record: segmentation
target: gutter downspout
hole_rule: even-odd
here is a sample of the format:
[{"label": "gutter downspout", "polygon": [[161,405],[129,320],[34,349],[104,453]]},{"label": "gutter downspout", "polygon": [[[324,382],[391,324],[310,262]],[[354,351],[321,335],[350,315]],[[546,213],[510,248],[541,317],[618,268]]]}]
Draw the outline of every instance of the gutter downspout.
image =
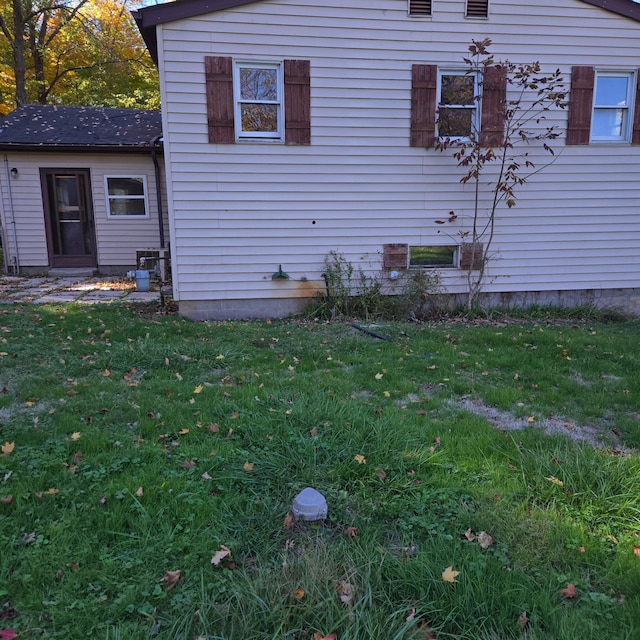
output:
[{"label": "gutter downspout", "polygon": [[156,194],[158,210],[159,230],[160,248],[165,248],[164,217],[162,202],[162,197],[160,169],[157,156],[157,150],[156,146],[163,136],[161,134],[156,136],[150,141],[151,149],[151,155],[154,166],[156,187]]},{"label": "gutter downspout", "polygon": [[[15,217],[13,200],[11,186],[11,178],[9,168],[8,158],[6,154],[4,156],[5,170],[9,203],[9,212],[11,220],[7,222],[13,226],[13,237],[15,253],[14,256],[14,267],[16,275],[20,275],[20,265]],[[5,255],[5,263],[6,269],[8,272],[8,256]],[[2,248],[5,248],[4,243]],[[5,247],[8,251],[8,246]]]}]

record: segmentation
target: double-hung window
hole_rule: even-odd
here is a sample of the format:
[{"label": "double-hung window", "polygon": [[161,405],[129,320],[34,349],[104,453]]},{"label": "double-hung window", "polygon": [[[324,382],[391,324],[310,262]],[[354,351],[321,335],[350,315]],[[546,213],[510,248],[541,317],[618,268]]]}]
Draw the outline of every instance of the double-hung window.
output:
[{"label": "double-hung window", "polygon": [[437,120],[438,134],[439,138],[468,139],[475,136],[479,131],[478,108],[478,79],[476,74],[471,74],[462,70],[457,71],[440,71],[438,78],[438,116]]},{"label": "double-hung window", "polygon": [[145,176],[105,176],[105,190],[107,201],[107,210],[109,218],[148,217],[146,178]]},{"label": "double-hung window", "polygon": [[234,65],[235,114],[236,138],[240,140],[263,140],[274,141],[283,140],[282,87],[282,69],[281,64],[239,62]]},{"label": "double-hung window", "polygon": [[591,130],[591,141],[614,141],[626,142],[630,141],[631,121],[632,117],[630,111],[632,103],[635,73],[629,72],[611,72],[597,71],[595,75],[595,84]]}]

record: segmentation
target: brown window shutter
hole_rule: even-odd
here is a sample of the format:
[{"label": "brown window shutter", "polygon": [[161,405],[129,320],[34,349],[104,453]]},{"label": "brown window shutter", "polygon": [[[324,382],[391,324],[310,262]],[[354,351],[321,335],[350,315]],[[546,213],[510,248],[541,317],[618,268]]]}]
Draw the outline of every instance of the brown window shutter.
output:
[{"label": "brown window shutter", "polygon": [[413,64],[412,69],[411,115],[410,147],[433,147],[435,142],[436,101],[437,81],[437,69],[435,65]]},{"label": "brown window shutter", "polygon": [[206,95],[207,99],[207,115],[209,142],[219,144],[231,144],[235,142],[232,60],[230,57],[206,56],[205,61]]},{"label": "brown window shutter", "polygon": [[391,244],[383,244],[383,269],[397,269],[406,270],[408,267],[408,245],[395,243]]},{"label": "brown window shutter", "polygon": [[595,74],[594,68],[586,66],[574,66],[572,68],[566,141],[566,145],[589,145],[590,136]]},{"label": "brown window shutter", "polygon": [[290,145],[311,145],[310,96],[310,62],[306,60],[284,60],[284,97],[285,119],[285,144]]},{"label": "brown window shutter", "polygon": [[634,113],[632,137],[632,145],[640,144],[640,69],[638,69],[636,73],[636,85],[635,98]]},{"label": "brown window shutter", "polygon": [[488,10],[489,0],[467,0],[466,7],[466,17],[479,17],[484,18],[488,17]]},{"label": "brown window shutter", "polygon": [[432,6],[431,0],[409,0],[409,15],[431,16]]},{"label": "brown window shutter", "polygon": [[498,65],[489,66],[485,69],[482,81],[482,105],[480,140],[482,147],[500,147],[504,145],[504,123],[506,99],[506,71],[504,67]]}]

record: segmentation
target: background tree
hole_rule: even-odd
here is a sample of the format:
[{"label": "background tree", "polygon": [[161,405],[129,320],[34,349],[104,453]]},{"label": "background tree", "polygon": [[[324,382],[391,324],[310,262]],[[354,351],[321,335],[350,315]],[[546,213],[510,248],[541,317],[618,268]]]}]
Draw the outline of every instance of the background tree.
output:
[{"label": "background tree", "polygon": [[[504,98],[499,105],[492,105],[495,110],[491,115],[493,130],[487,133],[473,129],[467,138],[439,137],[435,147],[442,151],[453,148],[453,157],[465,172],[459,182],[473,184],[474,196],[471,230],[460,231],[459,235],[463,237],[461,265],[467,272],[467,307],[469,311],[477,306],[484,283],[488,261],[492,258],[498,212],[503,205],[509,209],[517,205],[517,188],[524,186],[533,175],[538,173],[554,162],[555,154],[548,142],[560,136],[557,126],[545,123],[549,111],[566,107],[566,92],[559,69],[548,75],[542,74],[539,62],[517,64],[507,61],[496,62],[489,52],[491,40],[473,41],[469,48],[470,57],[464,59],[467,69],[467,77],[478,77],[479,94],[473,97],[476,103],[480,103],[483,85],[501,83],[504,87]],[[549,155],[549,160],[540,166],[535,165],[529,149],[536,145]],[[452,210],[447,220],[435,220],[437,224],[455,223],[459,216]]]},{"label": "background tree", "polygon": [[16,106],[28,103],[73,104],[159,108],[159,98],[157,72],[128,10],[140,3],[136,0],[12,0],[0,10],[0,114],[5,114]]}]

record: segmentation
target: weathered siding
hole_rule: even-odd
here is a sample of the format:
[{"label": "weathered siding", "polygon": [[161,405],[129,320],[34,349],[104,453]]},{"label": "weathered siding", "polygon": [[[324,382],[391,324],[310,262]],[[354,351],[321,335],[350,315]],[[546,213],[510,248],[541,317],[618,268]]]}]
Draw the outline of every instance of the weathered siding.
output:
[{"label": "weathered siding", "polygon": [[[8,166],[18,168],[18,177],[7,180],[4,162],[0,176],[1,205],[5,222],[5,235],[8,242],[10,255],[14,256],[13,230],[10,223],[11,211],[7,184],[11,189],[20,264],[21,268],[41,268],[45,270],[49,266],[44,221],[44,215],[40,177],[40,168],[73,169],[90,169],[91,187],[95,225],[98,268],[135,268],[136,249],[159,246],[158,210],[154,167],[150,157],[138,155],[91,154],[17,153],[7,153]],[[104,175],[146,175],[149,218],[108,219],[104,182]],[[164,206],[166,210],[166,190],[162,184]]]},{"label": "weathered siding", "polygon": [[[629,70],[640,65],[640,24],[575,0],[516,3],[492,0],[489,19],[464,19],[464,0],[438,0],[431,19],[409,18],[403,0],[365,0],[318,2],[298,0],[269,0],[160,26],[159,39],[165,145],[169,171],[175,293],[185,301],[287,297],[297,295],[295,283],[272,282],[270,275],[281,265],[293,278],[320,281],[324,257],[333,249],[363,267],[379,268],[383,243],[456,244],[459,232],[469,228],[473,202],[473,187],[459,185],[461,173],[448,153],[409,147],[411,64],[422,63],[458,68],[472,38],[492,37],[495,58],[521,62],[540,61],[547,72],[560,68],[568,85],[572,64]],[[563,148],[563,137],[551,145],[560,153],[553,165],[534,177],[519,193],[517,208],[500,212],[494,254],[486,281],[487,291],[531,291],[565,289],[638,287],[640,282],[640,218],[638,214],[640,147],[610,144]],[[210,54],[257,60],[309,59],[311,63],[311,147],[259,144],[212,145],[208,144],[203,59]],[[451,268],[442,272],[445,286],[452,292],[464,290],[464,272]],[[454,209],[459,217],[453,225],[434,224]],[[565,129],[566,111],[552,117]],[[534,152],[534,159],[542,164],[546,157]]]}]

